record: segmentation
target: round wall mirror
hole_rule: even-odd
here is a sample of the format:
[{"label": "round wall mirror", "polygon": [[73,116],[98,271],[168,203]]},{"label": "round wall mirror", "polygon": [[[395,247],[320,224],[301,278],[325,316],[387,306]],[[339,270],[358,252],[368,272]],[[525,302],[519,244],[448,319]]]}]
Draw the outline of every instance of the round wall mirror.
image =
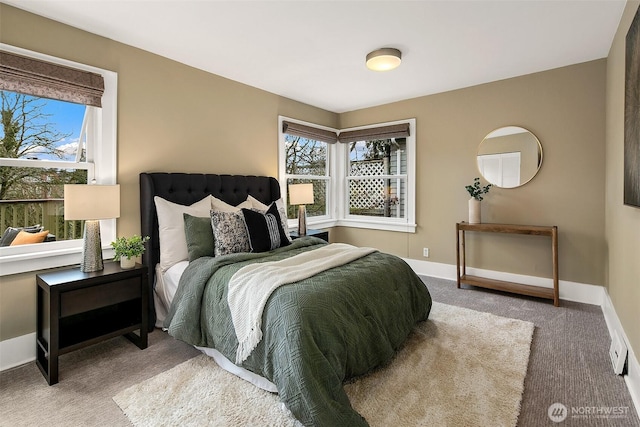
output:
[{"label": "round wall mirror", "polygon": [[530,181],[537,173],[541,167],[543,155],[541,145],[537,137],[525,128],[514,126],[508,126],[494,130],[483,139],[478,148],[477,161],[478,168],[482,176],[493,185],[503,188],[513,188],[521,186]]}]

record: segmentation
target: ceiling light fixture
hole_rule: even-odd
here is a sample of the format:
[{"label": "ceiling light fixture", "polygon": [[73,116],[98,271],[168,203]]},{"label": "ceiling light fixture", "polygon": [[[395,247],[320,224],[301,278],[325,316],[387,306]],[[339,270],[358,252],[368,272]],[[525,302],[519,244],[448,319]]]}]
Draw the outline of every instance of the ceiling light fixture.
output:
[{"label": "ceiling light fixture", "polygon": [[401,54],[400,50],[393,48],[382,48],[371,52],[366,57],[366,65],[370,70],[379,71],[388,71],[397,68],[401,62]]}]

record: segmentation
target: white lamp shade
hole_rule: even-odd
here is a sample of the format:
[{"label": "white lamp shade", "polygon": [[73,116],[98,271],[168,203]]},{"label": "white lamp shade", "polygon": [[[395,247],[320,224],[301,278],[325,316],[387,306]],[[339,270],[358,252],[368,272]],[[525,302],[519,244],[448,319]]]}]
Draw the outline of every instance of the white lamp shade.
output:
[{"label": "white lamp shade", "polygon": [[289,205],[305,205],[314,203],[313,184],[309,183],[307,184],[293,184],[288,186],[289,192]]},{"label": "white lamp shade", "polygon": [[94,185],[72,184],[66,184],[64,187],[64,216],[65,220],[94,220],[118,218],[120,215],[120,185]]},{"label": "white lamp shade", "polygon": [[369,53],[366,58],[366,67],[375,71],[388,71],[397,68],[401,62],[401,53],[398,49],[390,48],[383,48]]}]

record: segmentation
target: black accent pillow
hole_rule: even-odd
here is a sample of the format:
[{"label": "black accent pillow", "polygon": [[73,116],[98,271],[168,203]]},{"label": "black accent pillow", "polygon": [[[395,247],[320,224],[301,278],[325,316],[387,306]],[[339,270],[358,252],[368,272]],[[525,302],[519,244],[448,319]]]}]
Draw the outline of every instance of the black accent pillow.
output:
[{"label": "black accent pillow", "polygon": [[251,248],[251,252],[266,252],[280,247],[289,245],[290,243],[283,229],[276,204],[272,203],[264,214],[253,210],[243,208],[242,210]]},{"label": "black accent pillow", "polygon": [[198,258],[207,256],[212,258],[214,255],[214,238],[210,217],[196,217],[183,212],[185,236],[187,245],[189,262],[191,262]]}]

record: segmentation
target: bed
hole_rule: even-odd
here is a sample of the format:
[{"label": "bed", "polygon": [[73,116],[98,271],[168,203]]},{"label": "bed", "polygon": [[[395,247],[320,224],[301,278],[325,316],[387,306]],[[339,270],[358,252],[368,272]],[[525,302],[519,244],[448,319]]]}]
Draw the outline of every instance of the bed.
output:
[{"label": "bed", "polygon": [[[150,325],[156,324],[156,317],[164,318],[161,325],[174,337],[195,346],[211,356],[224,368],[268,390],[277,391],[286,407],[306,426],[367,426],[367,422],[351,406],[343,388],[344,381],[367,373],[389,362],[417,322],[427,319],[431,306],[431,298],[425,286],[405,262],[398,258],[369,248],[356,248],[341,244],[329,244],[312,236],[288,241],[283,213],[279,183],[275,178],[255,176],[169,173],[141,173],[140,182],[142,235],[150,236],[143,261],[149,272],[155,309],[151,314]],[[216,252],[226,230],[215,219],[244,216],[251,251],[231,251],[211,256],[195,253],[189,245],[189,261],[176,262],[167,268],[162,268],[161,254],[174,247],[160,237],[158,214],[165,216],[161,202],[187,206],[202,206],[211,195],[219,204],[246,207],[241,211],[218,216],[212,212]],[[263,221],[270,230],[270,245],[263,247]],[[185,222],[187,241],[192,240],[191,223]],[[165,280],[174,283],[174,290],[167,290]],[[184,215],[185,221],[196,221],[197,216]],[[211,219],[198,218],[200,225]],[[261,294],[258,288],[270,288]]]}]

